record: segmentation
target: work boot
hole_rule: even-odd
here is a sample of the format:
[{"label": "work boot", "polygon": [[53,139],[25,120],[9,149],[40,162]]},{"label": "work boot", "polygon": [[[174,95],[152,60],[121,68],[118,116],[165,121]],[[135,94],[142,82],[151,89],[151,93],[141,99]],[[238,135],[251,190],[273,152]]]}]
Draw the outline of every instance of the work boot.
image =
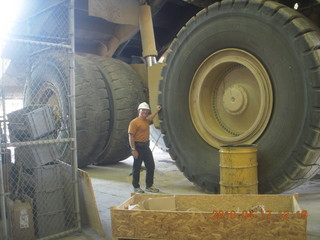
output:
[{"label": "work boot", "polygon": [[137,193],[144,193],[144,192],[139,186],[138,188],[134,188],[134,192]]},{"label": "work boot", "polygon": [[159,189],[158,189],[153,186],[149,187],[145,189],[146,192],[157,193],[159,192]]}]

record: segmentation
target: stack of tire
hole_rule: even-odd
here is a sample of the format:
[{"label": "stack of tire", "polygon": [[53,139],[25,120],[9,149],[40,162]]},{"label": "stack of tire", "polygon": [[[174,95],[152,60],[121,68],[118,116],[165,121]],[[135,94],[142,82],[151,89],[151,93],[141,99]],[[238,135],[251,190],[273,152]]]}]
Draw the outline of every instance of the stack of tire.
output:
[{"label": "stack of tire", "polygon": [[[83,167],[92,163],[99,164],[105,164],[114,163],[127,158],[130,154],[130,150],[128,146],[127,130],[129,123],[137,114],[136,108],[140,102],[145,100],[145,95],[141,81],[137,75],[130,66],[123,62],[115,59],[99,57],[86,58],[79,56],[75,56],[75,96],[78,162],[78,167]],[[71,119],[69,85],[70,76],[68,59],[60,57],[55,53],[47,53],[41,55],[33,62],[31,72],[27,80],[24,98],[24,105],[27,106],[41,104],[52,105],[59,108],[59,123],[57,127],[61,131],[57,134],[57,138],[67,138],[71,136],[70,132]]]}]

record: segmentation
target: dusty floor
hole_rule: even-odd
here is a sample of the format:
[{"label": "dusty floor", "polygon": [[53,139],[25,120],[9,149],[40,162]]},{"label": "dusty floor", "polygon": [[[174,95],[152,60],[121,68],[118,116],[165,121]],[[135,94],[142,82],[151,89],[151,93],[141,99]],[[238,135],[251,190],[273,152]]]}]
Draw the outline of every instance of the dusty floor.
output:
[{"label": "dusty floor", "polygon": [[[128,159],[117,164],[109,166],[91,166],[83,170],[88,171],[92,179],[93,186],[101,220],[106,234],[106,239],[112,239],[110,209],[111,206],[117,206],[129,198],[132,191],[130,174],[133,160],[129,157]],[[163,152],[156,147],[153,151],[156,163],[155,185],[160,188],[162,193],[175,194],[206,194],[197,187],[190,183],[176,167],[174,162],[167,153]],[[313,240],[320,239],[320,179],[316,179],[289,192],[290,194],[298,192],[300,195],[300,205],[302,209],[307,209],[309,214],[308,221],[308,240]],[[141,181],[145,176],[145,170],[141,174]],[[86,239],[81,237],[76,239]]]}]

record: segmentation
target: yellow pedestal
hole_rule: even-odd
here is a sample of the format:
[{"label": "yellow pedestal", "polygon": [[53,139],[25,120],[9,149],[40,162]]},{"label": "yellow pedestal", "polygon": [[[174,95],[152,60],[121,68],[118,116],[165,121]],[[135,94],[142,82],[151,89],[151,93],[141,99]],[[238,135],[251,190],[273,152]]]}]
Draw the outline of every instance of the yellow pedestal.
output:
[{"label": "yellow pedestal", "polygon": [[233,145],[231,146],[222,146],[220,149],[220,194],[257,194],[258,192],[257,161],[257,145]]}]

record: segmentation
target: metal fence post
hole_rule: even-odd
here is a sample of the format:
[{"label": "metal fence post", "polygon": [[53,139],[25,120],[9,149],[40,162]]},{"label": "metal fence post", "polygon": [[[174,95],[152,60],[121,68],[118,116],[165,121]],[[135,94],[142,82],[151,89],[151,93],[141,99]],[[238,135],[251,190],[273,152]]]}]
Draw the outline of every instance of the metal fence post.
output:
[{"label": "metal fence post", "polygon": [[73,152],[73,177],[74,183],[75,209],[77,222],[75,227],[80,230],[81,228],[80,210],[79,201],[78,175],[78,170],[77,151],[76,120],[75,91],[75,37],[74,14],[74,0],[70,0],[70,7],[69,11],[70,11],[69,15],[70,29],[69,31],[70,35],[70,46],[71,46],[69,55],[71,55],[70,60],[70,89],[71,95],[70,100],[70,104],[72,115],[72,121],[71,126],[72,134],[71,134],[73,139],[72,143],[73,147],[72,146]]}]

